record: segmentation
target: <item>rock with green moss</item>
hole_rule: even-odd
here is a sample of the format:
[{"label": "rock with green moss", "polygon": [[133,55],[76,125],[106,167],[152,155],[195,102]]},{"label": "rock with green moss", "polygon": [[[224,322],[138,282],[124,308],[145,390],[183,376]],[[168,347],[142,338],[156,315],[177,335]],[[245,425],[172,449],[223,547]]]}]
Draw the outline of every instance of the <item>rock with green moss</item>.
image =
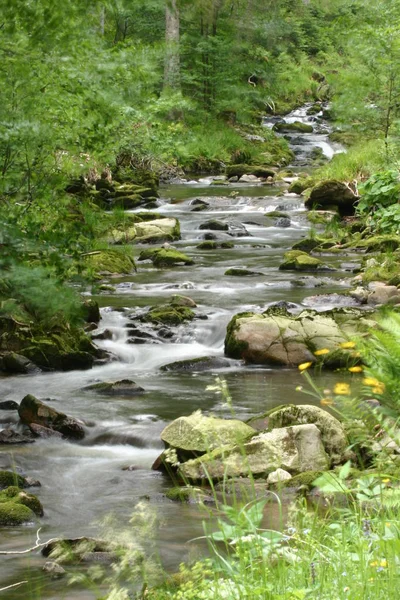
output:
[{"label": "rock with green moss", "polygon": [[215,369],[228,368],[232,365],[229,360],[223,357],[213,356],[206,357],[202,357],[191,359],[186,359],[166,364],[161,367],[161,371],[186,372],[196,372],[211,371]]},{"label": "rock with green moss", "polygon": [[279,270],[302,271],[306,272],[323,271],[331,271],[335,269],[325,264],[320,260],[305,253],[298,250],[293,250],[284,254],[284,260],[279,267]]},{"label": "rock with green moss", "polygon": [[323,445],[330,461],[331,466],[339,464],[348,459],[347,450],[349,443],[344,429],[339,420],[320,407],[309,405],[285,405],[272,410],[268,416],[268,425],[270,429],[310,423],[316,425],[320,432]]},{"label": "rock with green moss", "polygon": [[53,559],[62,564],[73,563],[78,563],[94,561],[99,562],[112,562],[116,557],[116,551],[117,547],[115,543],[88,537],[78,537],[80,538],[62,539],[54,539],[48,542],[42,549],[42,555]]},{"label": "rock with green moss", "polygon": [[299,195],[301,194],[307,189],[313,186],[314,182],[312,178],[300,178],[291,183],[288,190],[290,193],[294,193]]},{"label": "rock with green moss", "polygon": [[340,181],[334,179],[322,181],[313,187],[309,196],[305,201],[306,208],[311,209],[336,209],[341,216],[351,216],[355,214],[355,209],[359,198],[349,185]]},{"label": "rock with green moss", "polygon": [[85,434],[83,423],[76,419],[58,411],[47,405],[38,399],[31,395],[27,395],[22,400],[18,412],[22,423],[29,425],[33,423],[58,432],[67,438],[76,439],[82,439]]},{"label": "rock with green moss", "polygon": [[197,306],[194,300],[188,296],[184,296],[176,294],[171,297],[170,304],[173,306],[182,306],[192,308],[196,308]]},{"label": "rock with green moss", "polygon": [[190,486],[183,486],[181,487],[174,487],[168,490],[164,495],[169,499],[175,501],[184,502],[192,504],[197,504],[207,502],[212,502],[213,498],[203,490],[201,488]]},{"label": "rock with green moss", "polygon": [[239,359],[243,359],[250,363],[261,364],[279,364],[289,366],[296,366],[305,362],[315,362],[316,358],[314,354],[316,350],[326,348],[330,350],[336,349],[340,343],[345,341],[345,335],[332,317],[317,313],[313,311],[304,311],[296,316],[288,314],[268,314],[243,313],[235,316],[228,325],[225,341],[225,352],[228,357]]},{"label": "rock with green moss", "polygon": [[14,526],[33,521],[36,519],[36,516],[43,516],[43,508],[37,497],[31,494],[28,494],[15,486],[11,486],[0,492],[0,526]]},{"label": "rock with green moss", "polygon": [[141,243],[171,242],[180,239],[180,225],[178,220],[174,218],[160,218],[152,220],[144,220],[135,224],[125,228],[113,229],[111,232],[111,241],[114,243],[130,243],[134,241]]},{"label": "rock with green moss", "polygon": [[353,247],[363,249],[368,253],[395,251],[400,247],[400,240],[399,236],[395,235],[377,235],[373,236],[370,236],[365,239],[360,239],[350,243],[350,246]]},{"label": "rock with green moss", "polygon": [[223,274],[226,276],[243,277],[254,276],[258,276],[263,275],[262,273],[250,270],[243,268],[230,268]]},{"label": "rock with green moss", "polygon": [[206,452],[225,445],[235,445],[239,443],[243,443],[256,433],[254,429],[240,420],[234,419],[224,419],[204,416],[201,411],[197,411],[189,416],[176,419],[164,428],[161,434],[161,438],[168,448],[176,450],[181,460],[183,455],[188,456],[197,456]]},{"label": "rock with green moss", "polygon": [[295,243],[292,247],[293,250],[298,250],[307,253],[312,251],[318,248],[323,244],[327,242],[331,245],[334,245],[332,241],[328,241],[322,238],[318,237],[307,237],[309,238],[304,238]]},{"label": "rock with green moss", "polygon": [[20,475],[14,472],[10,471],[0,470],[0,490],[4,489],[10,486],[21,488],[21,489],[29,486],[29,485],[26,479]]},{"label": "rock with green moss", "polygon": [[283,486],[288,488],[292,488],[299,492],[302,489],[308,490],[312,488],[314,483],[317,479],[323,475],[323,471],[310,470],[299,474],[292,477],[291,479],[284,482]]},{"label": "rock with green moss", "polygon": [[184,264],[185,265],[193,265],[194,263],[193,259],[192,259],[185,254],[175,249],[171,248],[163,248],[153,255],[152,260],[154,266],[159,268],[168,267]]},{"label": "rock with green moss", "polygon": [[294,132],[305,133],[312,133],[314,130],[312,125],[307,124],[300,121],[295,121],[291,123],[282,122],[276,123],[273,128],[275,132],[276,131],[282,133],[290,133]]},{"label": "rock with green moss", "polygon": [[264,178],[275,177],[276,173],[275,169],[263,165],[257,166],[255,165],[237,164],[235,165],[231,165],[226,167],[225,171],[227,178],[238,177],[239,180],[243,175],[253,175],[260,178]]},{"label": "rock with green moss", "polygon": [[152,248],[141,252],[137,261],[151,260],[156,268],[171,267],[178,265],[190,265],[195,264],[193,260],[185,254],[171,247],[163,248]]},{"label": "rock with green moss", "polygon": [[228,231],[229,227],[228,223],[225,223],[221,221],[214,219],[209,220],[209,221],[202,223],[199,227],[200,230],[224,231]]},{"label": "rock with green moss", "polygon": [[177,326],[194,319],[195,318],[195,314],[192,309],[186,306],[178,306],[170,304],[166,304],[152,308],[142,318],[145,322],[149,322],[158,325],[162,324],[166,325]]},{"label": "rock with green moss", "polygon": [[84,257],[87,265],[98,274],[129,274],[136,270],[136,268],[134,260],[130,250],[126,249],[122,251],[114,249],[108,249],[90,253]]},{"label": "rock with green moss", "polygon": [[272,472],[280,468],[285,470],[292,474],[315,469],[324,470],[328,469],[328,460],[321,439],[321,434],[315,425],[309,424],[277,429],[267,433],[262,433],[253,437],[247,442],[233,446],[226,445],[197,458],[186,461],[179,465],[178,470],[179,475],[191,481],[208,480],[214,480],[244,476],[266,477]]}]

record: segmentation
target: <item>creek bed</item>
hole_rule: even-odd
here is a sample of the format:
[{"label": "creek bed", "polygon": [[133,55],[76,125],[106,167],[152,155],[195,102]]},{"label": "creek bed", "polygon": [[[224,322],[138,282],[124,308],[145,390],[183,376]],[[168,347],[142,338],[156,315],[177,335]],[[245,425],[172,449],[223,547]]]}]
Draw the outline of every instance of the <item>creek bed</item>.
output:
[{"label": "creek bed", "polygon": [[[194,259],[195,265],[158,270],[149,263],[139,263],[137,274],[111,279],[116,292],[106,292],[96,298],[102,307],[102,327],[113,331],[113,339],[97,342],[116,356],[117,361],[85,371],[7,377],[0,379],[0,400],[20,400],[28,392],[40,398],[50,398],[49,404],[70,415],[83,419],[88,425],[86,438],[80,443],[56,440],[39,440],[33,445],[0,447],[0,468],[15,468],[41,481],[43,487],[31,489],[43,503],[45,515],[41,522],[41,538],[99,535],[102,521],[110,514],[114,515],[117,527],[129,527],[129,518],[138,502],[144,502],[162,516],[160,529],[155,532],[158,551],[166,569],[176,569],[179,563],[201,549],[201,542],[188,544],[188,540],[202,535],[203,513],[194,505],[176,503],[165,498],[165,492],[171,484],[165,476],[150,469],[161,450],[160,433],[168,421],[198,409],[219,416],[230,416],[230,411],[218,395],[205,389],[214,383],[216,374],[224,375],[228,383],[234,410],[238,418],[245,419],[285,403],[309,403],[311,398],[294,391],[303,380],[296,369],[264,368],[244,365],[233,360],[227,369],[197,373],[162,372],[159,368],[173,361],[204,356],[222,356],[226,325],[234,314],[248,310],[263,310],[276,301],[291,301],[301,306],[306,296],[344,291],[348,286],[349,273],[342,270],[341,260],[334,254],[325,259],[339,270],[334,272],[316,274],[315,278],[298,283],[299,274],[278,271],[283,253],[308,232],[309,226],[300,196],[282,195],[282,186],[233,184],[215,187],[206,179],[195,183],[164,186],[161,190],[162,202],[157,212],[180,219],[182,239],[174,245]],[[142,307],[164,302],[174,294],[187,295],[194,299],[205,318],[180,327],[176,341],[159,344],[128,344],[126,328],[130,313],[120,309]],[[65,585],[41,577],[43,558],[36,553],[23,558],[1,557],[1,584],[5,585],[30,578],[31,590],[27,593],[26,586],[4,593],[2,597],[11,600],[35,598],[38,587],[42,599],[93,599],[97,594],[81,588],[65,589]],[[221,236],[235,244],[233,249],[201,250],[196,248],[204,233],[199,226],[210,219],[225,219],[244,225],[249,235],[238,237]],[[96,381],[124,379],[135,380],[147,392],[134,398],[101,396],[93,392],[82,392],[83,387]],[[23,549],[34,545],[37,528],[28,526],[1,530],[1,550]],[[273,210],[283,210],[291,217],[291,227],[277,228],[264,214]],[[223,274],[230,267],[243,267],[261,272],[256,277],[230,277]],[[208,201],[210,205],[203,212],[192,212],[195,197]],[[334,374],[324,373],[315,379],[324,387],[336,378]],[[271,526],[279,526],[279,512],[271,505],[269,520]],[[121,470],[129,465],[134,470]]]}]

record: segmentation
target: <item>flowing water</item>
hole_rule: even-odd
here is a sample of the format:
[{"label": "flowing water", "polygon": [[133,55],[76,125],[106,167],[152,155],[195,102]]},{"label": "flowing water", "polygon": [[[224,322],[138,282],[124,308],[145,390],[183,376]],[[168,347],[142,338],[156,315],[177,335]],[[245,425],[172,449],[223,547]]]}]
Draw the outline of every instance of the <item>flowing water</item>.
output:
[{"label": "flowing water", "polygon": [[[311,277],[277,270],[283,253],[307,233],[309,226],[301,198],[287,193],[282,185],[239,184],[212,185],[212,177],[162,187],[160,213],[179,218],[183,238],[174,245],[194,259],[196,265],[159,270],[144,261],[135,275],[111,279],[115,290],[96,297],[102,308],[101,328],[112,331],[112,339],[99,341],[99,345],[115,355],[116,361],[85,371],[6,377],[0,380],[0,398],[19,401],[30,392],[65,413],[85,420],[87,435],[81,443],[56,440],[39,440],[29,445],[0,447],[0,468],[11,468],[40,480],[43,486],[29,490],[38,495],[45,509],[41,533],[42,540],[56,536],[99,535],[101,521],[110,514],[114,515],[116,526],[128,527],[130,516],[138,502],[144,502],[161,516],[161,525],[156,534],[156,545],[166,568],[174,568],[200,545],[187,541],[202,534],[202,515],[196,506],[170,502],[164,495],[171,482],[163,475],[150,469],[161,450],[160,433],[168,421],[198,409],[219,416],[229,416],[229,409],[214,391],[206,389],[220,373],[228,382],[235,413],[241,420],[263,412],[278,404],[310,402],[309,398],[294,391],[302,379],[295,369],[246,366],[239,361],[229,361],[222,369],[202,372],[163,372],[160,367],[177,360],[205,356],[222,356],[226,325],[235,313],[247,310],[263,311],[274,302],[285,300],[302,307],[308,304],[306,297],[322,293],[339,293],[348,287],[350,265],[342,264],[335,254],[324,258],[339,270]],[[157,343],[129,344],[127,326],[135,313],[146,307],[165,302],[176,293],[192,297],[198,305],[198,319],[177,329],[173,340]],[[37,552],[19,559],[14,556],[0,557],[2,586],[29,578],[32,584],[3,594],[8,599],[36,598],[36,584],[42,598],[94,599],[97,594],[80,588],[65,590],[65,585],[41,579],[43,559]],[[223,232],[216,232],[219,239],[234,241],[233,249],[201,250],[196,248],[205,235],[198,226],[211,218],[228,221],[241,237],[231,237]],[[83,392],[82,388],[91,382],[133,378],[146,392],[133,398],[100,396],[94,392]],[[313,146],[319,145],[329,157],[338,149],[329,144],[325,124],[317,119],[316,133],[299,136],[292,143],[296,153],[295,163],[307,162]],[[27,526],[0,530],[0,550],[28,548],[36,541],[36,527]],[[282,210],[290,215],[291,227],[280,228],[264,215],[274,210]],[[245,267],[260,273],[252,277],[230,277],[223,274],[229,267]],[[196,198],[208,201],[207,210],[193,213]],[[2,411],[0,424],[17,421],[15,414]],[[306,108],[289,115],[286,119],[307,120]],[[269,517],[272,525],[278,520],[276,507],[272,505]],[[324,374],[324,384],[332,376]]]}]

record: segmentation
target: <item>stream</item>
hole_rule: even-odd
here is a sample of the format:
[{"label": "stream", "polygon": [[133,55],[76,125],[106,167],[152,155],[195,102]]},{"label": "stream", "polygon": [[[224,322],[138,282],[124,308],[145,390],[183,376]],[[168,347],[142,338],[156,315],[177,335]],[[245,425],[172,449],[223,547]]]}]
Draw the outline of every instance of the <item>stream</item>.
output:
[{"label": "stream", "polygon": [[[206,414],[229,417],[229,409],[215,392],[205,388],[215,383],[215,375],[220,374],[227,380],[237,418],[246,419],[284,403],[310,403],[310,398],[294,390],[302,381],[297,369],[247,366],[231,359],[222,369],[199,372],[163,372],[159,367],[178,360],[206,356],[223,356],[226,327],[233,314],[247,310],[262,311],[275,302],[289,301],[303,308],[311,303],[305,298],[319,294],[341,293],[348,288],[353,266],[351,255],[346,263],[335,254],[324,257],[337,271],[312,275],[278,271],[283,254],[310,229],[301,197],[287,193],[285,184],[234,183],[214,186],[212,176],[161,187],[159,213],[180,219],[182,240],[172,244],[194,259],[195,265],[159,270],[147,261],[138,263],[137,274],[109,279],[115,290],[93,297],[100,303],[102,314],[100,329],[112,330],[112,339],[99,341],[98,345],[114,354],[117,360],[88,371],[56,372],[0,378],[0,399],[20,401],[29,392],[69,415],[82,419],[87,425],[87,435],[80,444],[56,439],[39,439],[33,444],[0,447],[0,468],[11,468],[41,481],[41,487],[27,490],[39,496],[46,514],[40,521],[42,540],[58,536],[101,535],[101,521],[114,514],[116,530],[129,527],[129,519],[138,502],[145,502],[161,516],[161,526],[156,532],[156,545],[165,569],[176,569],[180,562],[201,551],[201,542],[187,542],[203,534],[202,521],[205,515],[194,505],[170,501],[164,495],[171,484],[166,476],[150,469],[163,447],[159,434],[169,421],[200,409]],[[202,317],[178,328],[175,338],[161,343],[129,344],[126,326],[135,311],[167,301],[174,293],[190,296],[198,306],[196,312]],[[19,558],[13,556],[1,557],[1,584],[6,585],[29,578],[31,584],[2,594],[2,598],[13,600],[33,598],[54,599],[82,600],[97,598],[93,591],[80,588],[67,588],[63,582],[52,581],[41,572],[44,561],[38,552]],[[307,165],[313,148],[320,147],[329,159],[342,148],[328,142],[329,127],[319,115],[307,116],[308,105],[286,116],[287,123],[298,120],[315,124],[314,134],[290,134],[295,156],[292,168],[300,170]],[[217,231],[218,240],[235,242],[234,249],[202,250],[195,248],[205,237],[199,226],[212,218],[230,222],[241,235],[236,237]],[[101,396],[81,389],[94,382],[133,378],[146,392],[133,398]],[[0,550],[22,550],[35,544],[36,526],[1,529]],[[277,209],[290,215],[291,227],[278,227],[264,215]],[[223,275],[229,267],[244,267],[261,273],[252,277],[236,277]],[[17,421],[16,413],[1,411],[0,428]],[[193,212],[193,201],[199,198],[208,202],[207,210]],[[279,517],[277,508],[272,504],[269,519],[272,527]],[[335,376],[325,372],[319,379],[324,386]],[[328,303],[318,303],[317,310],[329,308]]]}]

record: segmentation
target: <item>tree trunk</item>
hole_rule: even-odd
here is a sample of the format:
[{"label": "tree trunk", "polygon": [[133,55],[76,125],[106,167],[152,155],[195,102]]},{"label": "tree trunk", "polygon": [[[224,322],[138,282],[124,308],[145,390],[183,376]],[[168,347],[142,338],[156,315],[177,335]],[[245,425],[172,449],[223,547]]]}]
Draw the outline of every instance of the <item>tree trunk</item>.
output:
[{"label": "tree trunk", "polygon": [[179,51],[180,33],[180,26],[179,15],[178,0],[166,0],[166,47],[164,71],[164,91],[169,90],[180,90],[180,55]]}]

